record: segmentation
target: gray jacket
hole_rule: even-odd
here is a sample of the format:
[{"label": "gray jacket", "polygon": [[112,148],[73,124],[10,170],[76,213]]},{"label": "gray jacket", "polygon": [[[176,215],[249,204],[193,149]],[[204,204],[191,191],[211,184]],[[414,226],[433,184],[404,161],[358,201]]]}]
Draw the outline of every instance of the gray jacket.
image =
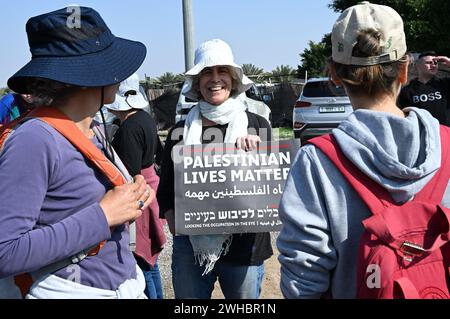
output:
[{"label": "gray jacket", "polygon": [[[334,298],[356,298],[356,277],[358,244],[363,230],[361,221],[372,215],[369,210],[342,175],[326,156],[313,145],[306,145],[300,149],[292,166],[281,201],[279,210],[283,227],[276,243],[280,252],[279,260],[281,264],[281,289],[285,298],[317,298],[329,290]],[[441,152],[439,124],[427,111],[415,108],[407,108],[408,116],[404,119],[387,113],[365,110],[357,110],[333,132],[343,153],[363,172],[390,192],[396,202],[405,202],[413,198],[435,174],[441,163]],[[445,206],[450,207],[450,189],[448,186],[442,202]]]}]

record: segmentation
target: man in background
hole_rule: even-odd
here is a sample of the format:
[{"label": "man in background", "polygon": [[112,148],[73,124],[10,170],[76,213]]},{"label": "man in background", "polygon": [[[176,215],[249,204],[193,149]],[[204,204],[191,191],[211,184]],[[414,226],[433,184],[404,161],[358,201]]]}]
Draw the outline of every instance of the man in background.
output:
[{"label": "man in background", "polygon": [[412,106],[428,110],[441,124],[450,126],[450,78],[436,78],[439,67],[439,63],[450,67],[450,59],[445,56],[435,56],[435,52],[425,52],[420,54],[415,64],[416,69],[418,74],[417,78],[412,80],[409,84],[402,88],[401,92],[398,99],[398,105],[402,108]]}]

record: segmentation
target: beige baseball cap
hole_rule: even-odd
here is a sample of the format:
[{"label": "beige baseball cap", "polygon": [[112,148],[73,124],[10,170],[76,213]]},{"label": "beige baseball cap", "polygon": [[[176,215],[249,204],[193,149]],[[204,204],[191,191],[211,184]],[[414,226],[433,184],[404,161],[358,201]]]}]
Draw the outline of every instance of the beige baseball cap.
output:
[{"label": "beige baseball cap", "polygon": [[[404,56],[407,50],[403,21],[399,14],[391,7],[369,3],[367,0],[357,5],[347,8],[340,16],[335,23],[332,32],[332,58],[334,62],[340,63],[345,65],[368,66],[391,62],[399,60]],[[375,29],[381,33],[381,42],[382,52],[379,56],[363,57],[355,57],[352,55],[354,47],[357,43],[358,35],[359,31]]]}]

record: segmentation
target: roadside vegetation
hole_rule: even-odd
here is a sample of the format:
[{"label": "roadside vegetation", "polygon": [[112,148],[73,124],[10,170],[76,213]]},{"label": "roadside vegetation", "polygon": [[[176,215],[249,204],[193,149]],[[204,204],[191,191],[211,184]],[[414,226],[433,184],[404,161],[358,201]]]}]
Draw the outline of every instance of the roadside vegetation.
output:
[{"label": "roadside vegetation", "polygon": [[292,128],[284,127],[280,127],[276,128],[273,128],[273,136],[274,140],[284,140],[293,139],[294,137],[293,129]]}]

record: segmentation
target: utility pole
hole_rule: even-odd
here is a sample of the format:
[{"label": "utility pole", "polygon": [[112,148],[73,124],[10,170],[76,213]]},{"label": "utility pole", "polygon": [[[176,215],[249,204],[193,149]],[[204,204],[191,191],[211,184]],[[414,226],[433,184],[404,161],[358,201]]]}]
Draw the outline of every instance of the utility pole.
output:
[{"label": "utility pole", "polygon": [[194,38],[194,22],[192,6],[192,0],[183,0],[183,11],[184,33],[184,38],[185,60],[185,67],[186,71],[192,68],[194,64],[194,45],[195,47]]}]

